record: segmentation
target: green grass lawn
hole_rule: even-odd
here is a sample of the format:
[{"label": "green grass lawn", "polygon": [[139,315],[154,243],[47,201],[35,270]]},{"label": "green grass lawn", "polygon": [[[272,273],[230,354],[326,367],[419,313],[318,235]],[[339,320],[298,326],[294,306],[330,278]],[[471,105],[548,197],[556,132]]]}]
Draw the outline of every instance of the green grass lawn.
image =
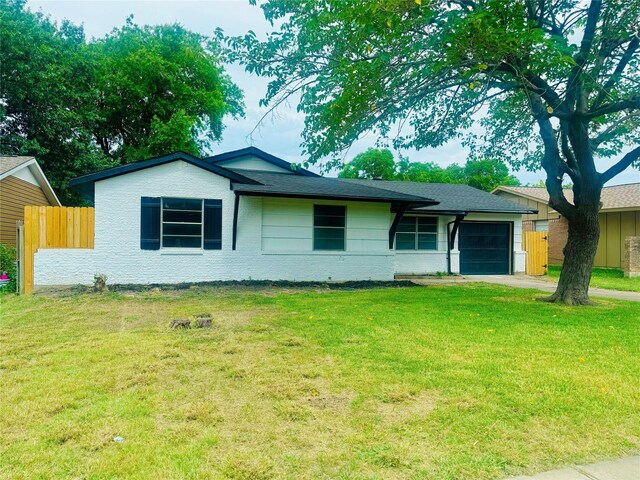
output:
[{"label": "green grass lawn", "polygon": [[[623,270],[612,268],[601,268],[595,267],[592,271],[591,286],[601,288],[625,291],[640,292],[640,277],[625,278]],[[548,277],[557,281],[560,275],[561,267],[552,265],[548,267]]]},{"label": "green grass lawn", "polygon": [[[175,479],[229,478],[236,479],[303,478],[350,479],[488,479],[533,472],[567,464],[612,458],[640,451],[640,303],[603,300],[595,307],[567,307],[536,302],[537,291],[473,284],[452,287],[438,286],[349,291],[200,288],[182,292],[87,295],[63,297],[1,297],[0,344],[0,478]],[[214,313],[213,329],[168,330],[169,320],[202,312]]]}]

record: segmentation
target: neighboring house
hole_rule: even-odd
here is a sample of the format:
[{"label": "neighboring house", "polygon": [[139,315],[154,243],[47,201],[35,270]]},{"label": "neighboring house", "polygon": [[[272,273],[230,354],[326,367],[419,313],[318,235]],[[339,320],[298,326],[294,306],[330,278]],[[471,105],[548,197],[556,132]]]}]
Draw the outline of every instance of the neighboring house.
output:
[{"label": "neighboring house", "polygon": [[[624,257],[624,244],[626,236],[640,236],[640,183],[603,187],[601,196],[602,208],[599,216],[600,230],[600,239],[594,263],[598,267],[621,268]],[[524,207],[538,210],[538,214],[528,214],[523,217],[523,230],[549,231],[549,263],[561,265],[563,261],[563,250],[567,240],[568,232],[568,221],[548,205],[549,195],[545,188],[537,187],[498,187],[492,193],[510,201],[518,203]],[[571,203],[573,199],[573,191],[565,188],[564,195]]]},{"label": "neighboring house", "polygon": [[534,211],[468,186],[338,179],[321,177],[253,147],[202,159],[181,152],[110,169],[75,179],[70,183],[95,202],[95,248],[91,250],[40,249],[35,256],[35,285],[91,283],[96,272],[106,274],[110,283],[168,283],[222,280],[388,280],[399,274],[419,274],[446,272],[507,274],[524,271],[524,253],[520,247],[522,214]]},{"label": "neighboring house", "polygon": [[0,243],[15,245],[17,222],[24,220],[24,205],[61,206],[59,200],[34,157],[24,156],[0,156]]}]

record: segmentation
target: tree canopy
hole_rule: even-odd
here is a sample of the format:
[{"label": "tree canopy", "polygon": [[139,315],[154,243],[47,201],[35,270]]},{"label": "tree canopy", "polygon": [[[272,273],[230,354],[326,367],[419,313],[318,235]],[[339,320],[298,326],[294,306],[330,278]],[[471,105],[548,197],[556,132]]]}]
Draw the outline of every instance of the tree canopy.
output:
[{"label": "tree canopy", "polygon": [[242,94],[221,67],[221,54],[217,41],[189,31],[179,25],[137,26],[130,17],[124,26],[95,41],[87,41],[82,28],[65,21],[58,25],[39,12],[35,13],[26,8],[24,0],[0,0],[0,65],[0,153],[36,155],[52,184],[66,204],[80,201],[65,185],[69,178],[103,168],[179,150],[201,155],[222,136],[224,115],[240,116],[243,111]]},{"label": "tree canopy", "polygon": [[[472,156],[506,159],[513,167],[544,168],[551,206],[569,220],[569,236],[558,294],[552,298],[569,303],[588,303],[587,290],[599,233],[597,220],[602,186],[640,158],[640,0],[406,0],[323,0],[270,0],[260,3],[265,15],[278,28],[262,41],[253,32],[226,40],[249,71],[272,79],[264,102],[275,107],[293,95],[300,95],[299,110],[305,113],[304,146],[311,162],[330,157],[339,164],[337,153],[349,146],[365,132],[373,131],[390,140],[396,148],[435,147],[454,139],[470,147]],[[573,204],[566,199],[561,185],[566,176],[573,185]],[[613,165],[599,173],[595,159],[613,157]]]},{"label": "tree canopy", "polygon": [[[569,153],[568,127],[559,128],[559,121],[578,114],[589,124],[590,147],[596,157],[616,156],[629,146],[637,146],[617,167],[602,176],[606,180],[640,156],[638,127],[640,123],[640,71],[637,52],[640,1],[612,0],[604,3],[594,0],[589,8],[574,0],[535,1],[517,0],[404,1],[388,0],[365,2],[359,1],[271,0],[261,3],[266,18],[280,27],[263,42],[253,33],[226,39],[249,71],[272,78],[265,101],[274,107],[293,94],[300,94],[299,109],[305,113],[304,146],[312,162],[344,150],[364,132],[373,131],[390,137],[396,147],[438,146],[451,139],[461,138],[476,151],[506,159],[516,167],[538,168],[541,164],[559,175],[580,176],[580,168]],[[551,127],[559,149],[555,159],[545,159],[542,136],[533,128],[538,120]],[[581,31],[587,35],[582,43],[574,40]]]},{"label": "tree canopy", "polygon": [[357,156],[343,167],[338,176],[342,178],[354,178],[392,180],[432,183],[451,183],[466,184],[487,191],[491,191],[501,185],[520,185],[519,180],[510,174],[506,165],[501,161],[490,159],[469,159],[463,167],[455,163],[444,168],[432,162],[412,162],[401,156],[398,162],[394,161],[393,153],[388,149],[377,149],[371,148]]}]

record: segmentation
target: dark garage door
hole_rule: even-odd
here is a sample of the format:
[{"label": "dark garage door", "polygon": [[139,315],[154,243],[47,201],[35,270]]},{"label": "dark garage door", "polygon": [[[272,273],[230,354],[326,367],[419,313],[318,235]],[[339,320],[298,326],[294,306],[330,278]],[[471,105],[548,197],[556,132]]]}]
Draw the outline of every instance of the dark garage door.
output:
[{"label": "dark garage door", "polygon": [[460,274],[510,274],[511,242],[511,223],[461,222],[459,232]]}]

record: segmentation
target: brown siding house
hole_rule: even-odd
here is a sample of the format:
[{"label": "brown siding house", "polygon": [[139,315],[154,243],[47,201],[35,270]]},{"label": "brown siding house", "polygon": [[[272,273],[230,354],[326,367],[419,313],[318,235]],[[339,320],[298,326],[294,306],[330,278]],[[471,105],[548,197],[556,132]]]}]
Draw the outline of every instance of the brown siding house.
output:
[{"label": "brown siding house", "polygon": [[[640,183],[605,187],[602,191],[602,207],[599,217],[601,234],[594,264],[596,267],[621,268],[624,255],[624,248],[625,238],[629,236],[640,236]],[[537,215],[523,215],[523,231],[549,231],[549,264],[561,265],[563,261],[563,250],[567,240],[568,232],[567,220],[554,210],[548,206],[549,197],[545,188],[537,187],[498,187],[493,193],[516,203],[539,210]],[[566,198],[571,202],[573,197],[572,190],[566,189],[564,193]]]},{"label": "brown siding house", "polygon": [[16,228],[18,220],[23,220],[24,206],[31,205],[60,206],[60,202],[46,179],[35,158],[23,156],[0,156],[0,243],[16,245]]}]

